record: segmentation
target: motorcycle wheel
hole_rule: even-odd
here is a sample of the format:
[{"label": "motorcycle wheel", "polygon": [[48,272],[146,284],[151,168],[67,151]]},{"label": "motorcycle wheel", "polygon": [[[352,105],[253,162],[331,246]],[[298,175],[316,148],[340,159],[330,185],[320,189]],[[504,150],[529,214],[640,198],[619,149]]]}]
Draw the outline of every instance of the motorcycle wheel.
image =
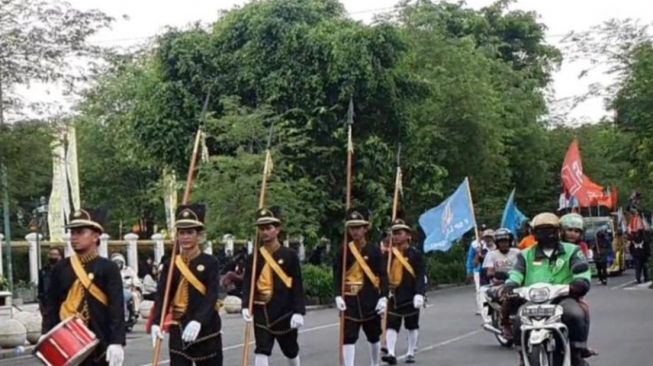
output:
[{"label": "motorcycle wheel", "polygon": [[[513,340],[506,339],[502,334],[495,334],[495,337],[498,342],[502,347],[511,348],[513,344]],[[502,329],[500,318],[497,313],[497,312],[492,309],[491,310],[491,316],[492,324],[495,328],[500,329]]]},{"label": "motorcycle wheel", "polygon": [[533,366],[554,366],[553,359],[553,354],[547,351],[543,344],[539,344],[537,345],[533,345],[531,351],[528,356],[530,365]]}]

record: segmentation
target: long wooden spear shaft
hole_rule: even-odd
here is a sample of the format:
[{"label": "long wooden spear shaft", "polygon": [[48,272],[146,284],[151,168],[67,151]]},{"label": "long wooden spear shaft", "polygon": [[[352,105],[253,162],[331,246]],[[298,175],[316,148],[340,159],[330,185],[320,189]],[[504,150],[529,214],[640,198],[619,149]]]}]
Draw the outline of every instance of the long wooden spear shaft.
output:
[{"label": "long wooden spear shaft", "polygon": [[[197,131],[195,139],[188,172],[184,194],[182,200],[182,204],[188,204],[192,191],[193,184],[197,173],[197,165],[199,158],[199,154],[200,144],[202,136],[201,125],[205,118],[206,113],[210,97],[210,89],[206,96],[200,118],[200,126]],[[175,259],[178,254],[178,245],[176,241],[173,244],[171,256],[169,263],[163,300],[161,307],[161,316],[159,320],[159,328],[163,329],[169,304],[172,280],[173,276]],[[161,345],[161,339],[157,337],[153,353],[152,366],[158,366],[160,359]]]},{"label": "long wooden spear shaft", "polygon": [[[348,130],[347,158],[346,185],[346,211],[348,211],[351,206],[352,177],[353,169],[353,140],[352,136],[353,116],[353,98],[350,97],[348,112],[348,118],[347,122]],[[344,299],[347,256],[348,235],[346,223],[345,225],[343,238],[342,253],[341,288],[340,294]],[[344,348],[344,335],[345,313],[341,311],[339,322],[339,328],[340,332],[339,337],[339,364],[342,366],[344,363],[343,346]]]},{"label": "long wooden spear shaft", "polygon": [[[267,180],[270,175],[272,167],[271,150],[270,152],[273,130],[273,126],[271,126],[267,144],[265,160],[262,179],[261,189],[259,197],[258,206],[259,209],[263,208],[265,204],[265,199],[267,188]],[[256,272],[258,257],[259,230],[257,225],[256,230],[255,241],[253,247],[253,256],[251,272],[251,277],[249,286],[248,307],[249,313],[253,314],[254,297],[256,282]],[[251,332],[254,325],[247,323],[245,325],[245,331],[242,362],[242,366],[248,366],[249,362]]]},{"label": "long wooden spear shaft", "polygon": [[[391,224],[396,220],[398,212],[402,183],[402,173],[400,163],[401,144],[400,146],[399,144],[397,152],[397,160],[395,184],[394,190],[392,210],[391,217]],[[389,277],[390,276],[392,259],[393,253],[393,246],[392,233],[390,239],[388,243],[388,258],[386,271]],[[382,336],[381,340],[385,345],[385,336],[387,328],[387,322],[389,307],[387,306],[384,313],[382,325]]]}]

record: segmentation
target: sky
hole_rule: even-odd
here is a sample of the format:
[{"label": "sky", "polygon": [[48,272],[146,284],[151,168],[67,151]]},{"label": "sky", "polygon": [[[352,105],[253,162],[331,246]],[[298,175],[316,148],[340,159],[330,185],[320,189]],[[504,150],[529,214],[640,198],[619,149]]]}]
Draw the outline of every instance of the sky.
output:
[{"label": "sky", "polygon": [[[241,6],[249,1],[239,0],[67,0],[75,7],[81,9],[97,8],[118,19],[111,29],[104,30],[93,38],[92,42],[100,45],[127,48],[146,43],[153,36],[164,31],[166,26],[183,27],[198,21],[208,24],[216,20],[220,10]],[[644,0],[519,0],[511,5],[511,9],[535,11],[539,14],[539,21],[547,26],[547,42],[555,46],[559,46],[563,36],[571,31],[583,31],[612,18],[632,18],[639,19],[644,23],[653,23],[653,2]],[[587,63],[582,61],[574,62],[564,61],[560,68],[554,75],[552,100],[560,100],[582,94],[586,91],[589,84],[595,82],[609,82],[609,78],[605,74],[597,73],[579,81],[577,76]],[[341,0],[352,19],[370,22],[376,14],[392,11],[398,0]],[[28,88],[16,89],[30,101],[49,101],[60,105],[65,112],[76,98],[62,96],[57,87],[35,84]],[[605,110],[603,100],[595,97],[569,111],[568,123],[591,122],[612,114]],[[476,9],[491,4],[494,0],[466,0],[467,5]],[[566,111],[560,103],[552,102],[551,109]],[[129,19],[123,19],[122,15],[127,15]]]}]

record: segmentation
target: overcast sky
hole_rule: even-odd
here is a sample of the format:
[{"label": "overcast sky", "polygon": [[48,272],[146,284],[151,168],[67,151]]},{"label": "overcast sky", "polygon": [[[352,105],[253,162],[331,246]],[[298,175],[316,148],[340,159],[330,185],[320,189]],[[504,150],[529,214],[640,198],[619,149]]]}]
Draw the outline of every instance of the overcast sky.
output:
[{"label": "overcast sky", "polygon": [[[106,46],[114,46],[127,47],[146,42],[148,38],[163,31],[165,26],[183,27],[198,20],[207,23],[217,20],[218,11],[247,3],[242,0],[111,0],[68,0],[74,7],[82,9],[97,8],[119,19],[110,30],[106,30],[94,38],[94,42]],[[510,8],[536,11],[540,16],[539,20],[547,26],[547,41],[558,46],[562,36],[573,30],[582,31],[611,18],[636,18],[645,23],[653,22],[653,2],[646,0],[519,0]],[[606,76],[596,75],[586,80],[578,80],[577,75],[583,67],[583,63],[574,63],[564,62],[561,68],[555,75],[554,87],[555,91],[554,100],[581,94],[586,90],[588,84],[595,81],[605,81]],[[390,11],[399,0],[341,0],[352,18],[368,22],[377,14]],[[584,103],[571,112],[570,118],[579,121],[595,121],[607,114],[601,99],[594,99]],[[55,89],[37,86],[23,92],[31,101],[43,100],[60,102],[67,106],[73,100],[61,96]],[[469,0],[465,2],[471,7],[478,8],[491,4],[493,0]],[[123,14],[128,15],[128,20],[120,19]]]}]

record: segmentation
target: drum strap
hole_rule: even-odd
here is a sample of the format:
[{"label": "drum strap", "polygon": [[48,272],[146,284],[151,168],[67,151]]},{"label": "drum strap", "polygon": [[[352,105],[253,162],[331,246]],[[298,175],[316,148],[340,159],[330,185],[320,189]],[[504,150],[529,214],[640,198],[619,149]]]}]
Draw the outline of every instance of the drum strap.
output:
[{"label": "drum strap", "polygon": [[408,261],[398,249],[393,247],[392,250],[395,257],[410,274],[415,278],[415,272],[412,266]]},{"label": "drum strap", "polygon": [[106,307],[109,303],[107,295],[98,287],[94,284],[89,276],[85,270],[81,261],[77,255],[71,256],[71,261],[72,267],[78,279],[86,290],[95,298]]},{"label": "drum strap", "polygon": [[183,260],[180,256],[176,256],[175,261],[176,266],[187,281],[202,295],[206,295],[207,291],[206,287],[192,272],[188,266]]},{"label": "drum strap", "polygon": [[363,257],[354,243],[350,242],[348,246],[356,261],[362,269],[365,274],[374,286],[378,289],[380,285],[380,280],[373,272]]},{"label": "drum strap", "polygon": [[275,260],[271,254],[262,246],[259,250],[265,261],[270,267],[274,272],[281,280],[287,288],[292,288],[292,277],[288,276]]}]

